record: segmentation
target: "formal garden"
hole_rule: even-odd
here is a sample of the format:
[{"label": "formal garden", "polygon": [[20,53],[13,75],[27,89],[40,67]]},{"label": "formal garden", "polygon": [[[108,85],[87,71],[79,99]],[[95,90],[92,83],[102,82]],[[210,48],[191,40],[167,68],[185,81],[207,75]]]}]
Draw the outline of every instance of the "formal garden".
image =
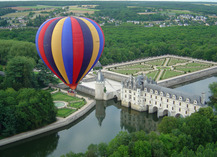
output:
[{"label": "formal garden", "polygon": [[68,116],[76,111],[82,107],[86,104],[86,102],[84,98],[74,97],[76,96],[70,96],[65,93],[59,92],[59,91],[57,92],[52,94],[53,101],[59,101],[67,103],[67,105],[63,108],[58,108],[57,111],[57,117],[62,117],[64,118]]},{"label": "formal garden", "polygon": [[110,71],[116,72],[121,74],[137,76],[143,74],[144,74],[148,77],[153,79],[157,81],[166,79],[185,74],[205,69],[210,67],[214,65],[213,64],[200,61],[195,61],[190,59],[178,58],[166,57],[164,58],[158,59],[154,59],[150,61],[145,61],[138,63],[131,64],[125,65],[109,68],[107,69]]}]

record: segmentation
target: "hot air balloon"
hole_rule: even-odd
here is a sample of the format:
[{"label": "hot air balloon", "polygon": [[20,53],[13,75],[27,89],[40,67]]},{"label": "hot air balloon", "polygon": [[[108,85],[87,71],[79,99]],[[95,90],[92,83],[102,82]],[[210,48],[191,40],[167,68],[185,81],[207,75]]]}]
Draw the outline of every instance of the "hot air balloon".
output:
[{"label": "hot air balloon", "polygon": [[103,51],[105,41],[103,32],[100,26],[94,21],[88,18],[80,17],[56,17],[58,18],[53,18],[46,21],[41,25],[37,32],[35,41],[37,50],[40,57],[43,61],[46,66],[60,79],[69,87],[74,90],[82,79],[92,69],[99,59]]}]

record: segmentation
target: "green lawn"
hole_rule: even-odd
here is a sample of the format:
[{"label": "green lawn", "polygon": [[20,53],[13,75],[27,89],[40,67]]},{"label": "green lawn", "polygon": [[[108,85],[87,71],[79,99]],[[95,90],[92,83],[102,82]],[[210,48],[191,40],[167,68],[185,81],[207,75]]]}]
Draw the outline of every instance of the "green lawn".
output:
[{"label": "green lawn", "polygon": [[157,66],[161,66],[164,62],[165,59],[160,59],[158,60],[154,60],[146,62],[146,64],[154,65]]},{"label": "green lawn", "polygon": [[175,71],[166,70],[161,78],[161,79],[165,79],[177,76],[184,74],[183,73]]},{"label": "green lawn", "polygon": [[73,102],[69,104],[70,107],[77,108],[78,109],[84,106],[86,103],[85,101],[80,101],[78,102]]},{"label": "green lawn", "polygon": [[169,67],[165,67],[167,66],[163,67],[157,67],[157,69],[161,70],[165,69],[163,70],[169,70],[171,68]]},{"label": "green lawn", "polygon": [[71,114],[77,110],[66,108],[60,108],[62,109],[58,109],[57,112],[57,116],[60,117],[64,117],[64,118],[70,115]]},{"label": "green lawn", "polygon": [[178,63],[186,63],[188,61],[186,60],[181,59],[171,58],[168,64],[168,66],[176,65]]},{"label": "green lawn", "polygon": [[186,67],[199,66],[206,66],[207,67],[212,65],[208,64],[195,62],[193,63],[189,63],[185,65]]},{"label": "green lawn", "polygon": [[123,67],[118,67],[118,69],[132,69],[139,68],[143,69],[146,68],[144,69],[150,68],[151,70],[151,67],[147,65],[135,64],[131,65],[129,65],[124,67],[122,66]]},{"label": "green lawn", "polygon": [[145,75],[149,78],[152,77],[150,78],[155,79],[158,73],[158,71],[153,71]]},{"label": "green lawn", "polygon": [[76,97],[70,96],[68,96],[68,95],[61,92],[57,92],[57,93],[52,94],[53,100],[56,101],[66,101],[67,102],[74,101],[83,100],[81,99]]},{"label": "green lawn", "polygon": [[181,67],[176,67],[177,70],[180,70],[184,72],[192,72],[201,70],[206,68],[208,68],[204,66],[198,67],[187,67],[179,66]]},{"label": "green lawn", "polygon": [[138,70],[111,70],[118,73],[119,73],[128,75],[137,73],[138,72],[140,71]]}]

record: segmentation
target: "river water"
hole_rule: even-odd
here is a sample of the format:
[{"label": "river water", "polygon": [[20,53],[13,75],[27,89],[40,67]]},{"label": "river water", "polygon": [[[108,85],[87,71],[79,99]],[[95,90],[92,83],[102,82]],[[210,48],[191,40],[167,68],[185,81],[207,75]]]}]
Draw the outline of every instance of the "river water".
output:
[{"label": "river water", "polygon": [[[151,131],[156,131],[158,123],[162,120],[158,119],[156,113],[152,114],[148,114],[147,112],[139,112],[123,107],[121,107],[120,103],[113,100],[109,101],[97,101],[96,106],[83,117],[70,125],[64,128],[39,136],[0,148],[0,157],[30,157],[46,157],[44,156],[53,157],[58,157],[71,151],[76,153],[81,152],[85,152],[90,144],[98,144],[102,142],[106,142],[107,143],[117,135],[121,131],[125,131],[132,132],[136,131],[143,130],[148,133]],[[172,87],[178,90],[191,93],[196,94],[206,93],[206,99],[208,102],[208,98],[210,95],[208,85],[213,82],[217,82],[217,76],[211,76],[213,77],[206,78],[175,87]]]}]

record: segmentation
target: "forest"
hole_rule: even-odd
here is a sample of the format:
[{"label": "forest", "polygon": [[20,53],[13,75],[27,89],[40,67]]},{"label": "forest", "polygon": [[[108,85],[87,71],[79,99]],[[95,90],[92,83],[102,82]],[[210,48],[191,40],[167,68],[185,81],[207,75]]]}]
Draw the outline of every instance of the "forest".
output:
[{"label": "forest", "polygon": [[[106,26],[102,27],[105,37],[105,46],[104,51],[100,59],[101,65],[106,65],[119,62],[125,62],[131,60],[154,56],[158,56],[167,54],[171,54],[196,58],[213,61],[217,61],[217,47],[216,43],[217,39],[217,26],[212,26],[208,27],[204,26],[173,27],[159,28],[160,27],[148,28],[140,26],[136,26],[132,24],[125,24],[127,25],[114,27],[112,26]],[[25,29],[15,29],[11,31],[7,30],[0,30],[0,39],[5,39],[0,41],[1,48],[0,53],[0,61],[3,66],[8,57],[10,57],[10,53],[16,46],[23,46],[15,44],[9,49],[13,49],[10,51],[6,51],[9,41],[5,40],[16,40],[28,42],[31,46],[24,48],[24,52],[32,50],[34,53],[30,55],[36,54],[35,46],[33,46],[35,35],[37,30],[33,28],[29,28]],[[38,61],[34,56],[36,62]]]}]

